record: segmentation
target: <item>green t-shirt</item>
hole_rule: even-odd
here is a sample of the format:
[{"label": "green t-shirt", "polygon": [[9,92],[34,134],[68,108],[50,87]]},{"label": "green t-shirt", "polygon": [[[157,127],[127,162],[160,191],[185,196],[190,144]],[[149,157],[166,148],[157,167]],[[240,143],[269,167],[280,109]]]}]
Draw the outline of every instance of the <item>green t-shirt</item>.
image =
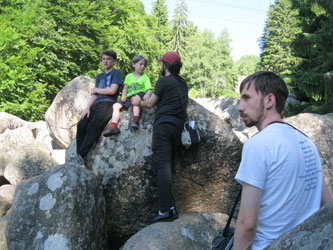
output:
[{"label": "green t-shirt", "polygon": [[141,75],[141,77],[137,78],[134,77],[134,73],[129,73],[131,74],[126,75],[124,82],[125,85],[128,85],[128,89],[127,91],[126,98],[131,96],[137,93],[142,92],[147,92],[150,88],[151,90],[151,83],[149,77],[145,74]]}]

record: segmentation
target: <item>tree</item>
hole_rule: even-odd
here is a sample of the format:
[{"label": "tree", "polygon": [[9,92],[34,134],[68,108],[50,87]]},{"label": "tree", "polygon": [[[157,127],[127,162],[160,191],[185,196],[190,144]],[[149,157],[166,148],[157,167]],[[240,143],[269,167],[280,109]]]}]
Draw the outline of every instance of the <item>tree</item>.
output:
[{"label": "tree", "polygon": [[244,55],[246,56],[242,56],[235,64],[235,66],[239,75],[243,76],[247,76],[259,70],[260,57],[259,57],[255,55]]},{"label": "tree", "polygon": [[0,111],[10,112],[23,118],[35,120],[42,117],[41,113],[49,106],[46,97],[47,84],[38,81],[38,73],[35,68],[38,67],[38,55],[42,52],[41,48],[35,47],[31,47],[28,40],[35,36],[35,34],[38,29],[34,20],[37,16],[34,5],[24,7],[26,15],[22,15],[21,10],[24,6],[24,2],[2,2],[0,20],[0,75],[1,79],[0,94]]},{"label": "tree", "polygon": [[193,25],[188,19],[188,8],[186,3],[185,0],[178,0],[177,5],[174,11],[174,14],[172,22],[173,30],[172,34],[173,38],[171,41],[171,50],[176,51],[181,57],[184,55],[186,48],[186,40],[196,29]]},{"label": "tree", "polygon": [[154,31],[154,33],[156,38],[159,43],[161,53],[167,49],[167,47],[171,40],[171,28],[170,23],[168,20],[168,16],[167,7],[165,3],[165,0],[156,0],[153,5],[152,15],[153,19],[154,20],[150,23],[156,24],[152,27]]},{"label": "tree", "polygon": [[293,7],[299,11],[300,20],[300,24],[302,32],[298,34],[292,46],[293,48],[294,54],[301,62],[294,71],[293,78],[293,87],[299,92],[303,92],[309,98],[323,105],[320,112],[333,112],[333,70],[333,2],[330,0],[301,0],[293,0]]},{"label": "tree", "polygon": [[269,7],[268,18],[267,18],[263,36],[260,38],[261,58],[260,64],[263,69],[272,71],[284,77],[287,83],[290,83],[290,80],[286,79],[290,74],[292,70],[297,64],[297,58],[294,57],[292,53],[292,49],[291,45],[295,38],[301,31],[299,27],[299,22],[298,11],[292,8],[291,1],[289,0],[279,0]]},{"label": "tree", "polygon": [[183,58],[183,65],[182,74],[188,82],[191,97],[217,97],[229,92],[233,91],[237,78],[237,74],[233,66],[233,62],[231,57],[229,44],[231,40],[228,36],[227,32],[222,33],[217,40],[214,37],[213,33],[207,30],[206,29],[203,33],[198,30],[188,38],[188,50],[185,51]]}]

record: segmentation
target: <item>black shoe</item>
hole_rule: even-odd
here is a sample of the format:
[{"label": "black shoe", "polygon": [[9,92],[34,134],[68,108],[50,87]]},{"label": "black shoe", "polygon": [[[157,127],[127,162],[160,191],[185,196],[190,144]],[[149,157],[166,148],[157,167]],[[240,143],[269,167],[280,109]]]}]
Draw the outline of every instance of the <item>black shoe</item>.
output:
[{"label": "black shoe", "polygon": [[174,220],[175,219],[172,213],[173,212],[169,212],[167,213],[162,215],[158,214],[158,215],[150,219],[149,219],[144,223],[148,224],[152,224],[158,222],[170,222]]}]

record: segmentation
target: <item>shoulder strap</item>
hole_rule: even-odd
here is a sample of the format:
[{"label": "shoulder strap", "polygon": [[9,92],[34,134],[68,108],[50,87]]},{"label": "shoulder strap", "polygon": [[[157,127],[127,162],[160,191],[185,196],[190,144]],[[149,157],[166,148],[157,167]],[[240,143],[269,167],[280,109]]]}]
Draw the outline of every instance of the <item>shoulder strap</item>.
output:
[{"label": "shoulder strap", "polygon": [[179,96],[181,101],[184,113],[186,117],[186,120],[188,120],[188,116],[186,111],[184,103],[180,93],[178,85],[176,85],[176,86],[178,93]]},{"label": "shoulder strap", "polygon": [[240,200],[241,195],[242,191],[242,188],[241,188],[233,205],[231,212],[230,212],[228,220],[225,227],[224,228],[222,235],[225,237],[229,236],[228,235],[229,230],[232,218],[233,218],[233,215],[239,200]]}]

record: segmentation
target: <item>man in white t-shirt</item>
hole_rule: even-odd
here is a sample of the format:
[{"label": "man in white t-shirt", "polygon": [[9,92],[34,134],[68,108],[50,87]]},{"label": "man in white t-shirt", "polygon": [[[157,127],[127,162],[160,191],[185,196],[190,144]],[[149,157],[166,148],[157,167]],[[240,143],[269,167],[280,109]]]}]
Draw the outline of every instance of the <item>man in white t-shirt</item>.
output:
[{"label": "man in white t-shirt", "polygon": [[332,199],[328,189],[323,179],[321,160],[317,148],[311,139],[293,127],[282,122],[281,113],[288,95],[288,90],[284,81],[273,72],[261,71],[253,74],[244,79],[240,86],[241,101],[238,109],[241,117],[247,127],[256,126],[259,132],[244,144],[241,163],[235,178],[243,186],[240,208],[235,233],[234,250],[245,249],[261,250],[268,246],[273,240],[299,224],[315,212],[328,201]]}]

